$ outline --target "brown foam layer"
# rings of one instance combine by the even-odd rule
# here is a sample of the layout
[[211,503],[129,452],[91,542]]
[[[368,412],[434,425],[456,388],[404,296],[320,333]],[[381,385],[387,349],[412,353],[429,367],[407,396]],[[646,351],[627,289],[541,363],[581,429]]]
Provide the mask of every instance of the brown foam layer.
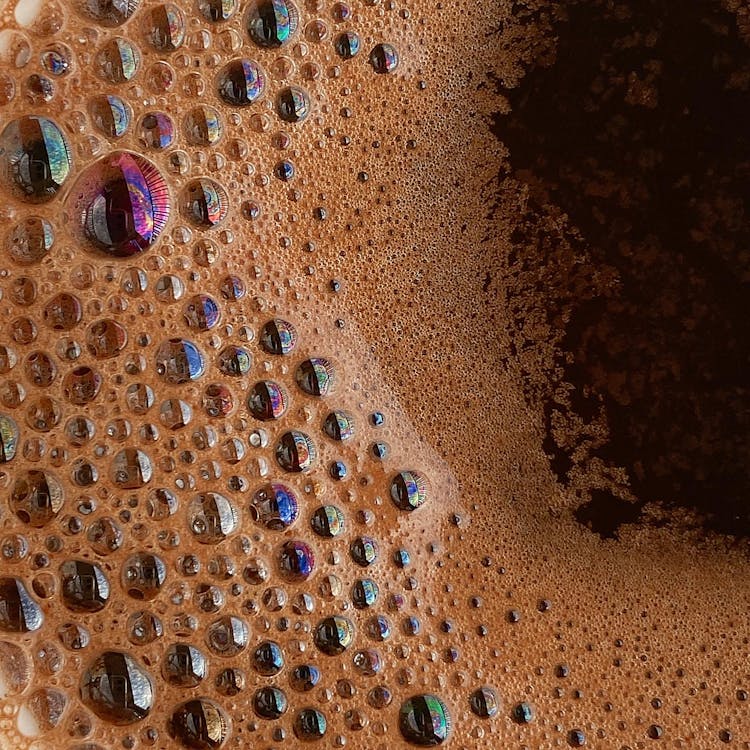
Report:
[[[523,370],[541,366],[533,338],[511,350],[508,259],[511,233],[529,207],[529,188],[503,174],[508,156],[490,133],[487,116],[499,107],[491,80],[518,83],[525,65],[549,47],[543,13],[525,19],[519,8],[356,6],[350,23],[337,22],[343,10],[321,5],[302,8],[303,25],[318,17],[330,28],[326,41],[291,48],[292,73],[277,53],[249,46],[239,16],[206,41],[194,6],[184,7],[189,37],[175,53],[156,52],[145,41],[146,5],[120,28],[99,28],[65,8],[59,33],[48,23],[25,32],[13,50],[33,49],[29,66],[7,73],[19,93],[2,107],[2,125],[28,111],[58,119],[62,101],[81,112],[82,130],[71,133],[74,173],[59,195],[41,207],[9,195],[6,212],[9,224],[31,214],[49,217],[59,234],[46,258],[28,267],[7,259],[1,303],[7,320],[31,320],[39,333],[25,345],[26,323],[8,343],[19,361],[4,376],[4,408],[21,429],[16,455],[7,464],[2,535],[23,534],[30,550],[17,562],[3,563],[3,573],[24,580],[46,617],[41,628],[27,635],[8,634],[0,651],[9,695],[3,726],[7,747],[78,745],[171,747],[167,719],[183,701],[204,695],[229,717],[226,747],[262,742],[295,745],[295,722],[303,710],[314,705],[328,718],[327,742],[365,748],[397,744],[398,706],[412,694],[437,693],[454,719],[450,742],[457,747],[571,745],[580,729],[596,747],[638,746],[660,732],[669,747],[713,746],[724,729],[742,743],[747,733],[743,618],[748,602],[741,558],[712,555],[671,529],[623,527],[619,543],[599,541],[571,519],[579,498],[556,482],[544,453],[540,404],[521,389]],[[79,241],[73,212],[60,219],[79,170],[115,148],[144,152],[135,125],[154,107],[167,112],[177,124],[177,142],[166,154],[146,152],[166,178],[173,208],[156,246],[131,259],[107,258]],[[148,718],[123,728],[94,711],[79,689],[82,673],[105,649],[129,653],[153,678],[156,699]],[[314,105],[308,121],[283,125],[269,106],[238,112],[213,98],[211,85],[226,59],[248,53],[270,72],[266,103],[289,81],[304,81]],[[96,133],[87,99],[102,84],[87,63],[116,34],[136,40],[143,58],[134,82],[109,86],[133,107],[132,127],[118,140]],[[81,615],[61,604],[59,591],[43,599],[48,571],[34,558],[44,551],[56,585],[62,560],[81,557],[103,563],[112,597],[101,613]],[[43,528],[29,527],[17,513],[9,491],[20,473],[38,468],[56,473],[66,492],[65,508]],[[267,468],[290,484],[300,500],[300,519],[286,532],[262,529],[253,522],[247,504]],[[348,548],[361,533],[377,538],[382,557],[371,573],[380,590],[377,612],[391,619],[392,634],[381,642],[367,633],[370,611],[355,609],[350,589],[364,575]],[[239,509],[238,528],[218,548],[196,543],[190,530],[192,496],[205,490],[226,493]],[[29,105],[28,73],[41,71],[37,56],[54,38],[73,47],[77,63],[50,103]],[[163,339],[190,337],[206,355],[208,375],[185,383],[166,383],[154,365]],[[119,582],[124,562],[137,550],[154,550],[164,559],[168,581],[152,602],[134,599]],[[193,226],[185,217],[184,190],[196,176],[217,180],[228,194],[228,216],[218,227]],[[197,689],[166,684],[160,669],[173,642],[194,644],[208,653],[209,677]],[[309,431],[319,457],[308,476],[280,474],[273,449],[287,428]],[[276,379],[292,397],[282,421],[258,424],[244,407],[248,392],[259,378]],[[400,512],[388,496],[388,478],[406,467],[423,471],[429,480],[429,502],[412,513]],[[322,400],[299,391],[294,370],[307,356],[328,356],[336,367],[336,389]],[[308,581],[284,579],[275,561],[281,544],[298,534],[315,549],[316,571]],[[119,447],[138,447],[149,455],[152,477],[145,487],[118,488],[109,468]],[[355,645],[339,657],[322,653],[313,636],[319,618],[339,613],[355,623]],[[224,614],[247,620],[250,644],[236,659],[211,652],[209,629]],[[217,108],[226,131],[215,146],[189,144],[183,117],[200,102]],[[274,316],[294,322],[301,342],[289,363],[262,350],[261,327]],[[121,323],[129,335],[122,351],[104,360],[86,346],[89,326],[102,318]],[[83,320],[61,335],[44,318],[45,302],[63,290],[80,298]],[[77,406],[66,393],[64,375],[84,363],[98,370],[104,381],[93,402]],[[547,214],[534,246],[577,262],[566,220]],[[345,512],[347,533],[338,540],[317,538],[308,526],[317,505],[333,499]],[[290,708],[277,722],[258,718],[252,706],[256,689],[275,683],[284,689]],[[132,643],[125,626],[135,610],[154,607],[166,633],[149,644]],[[125,529],[123,547],[105,556],[90,550],[89,527],[109,516]],[[335,444],[319,428],[332,406],[352,413],[357,429],[352,443]],[[249,655],[264,639],[279,643],[286,661],[278,677],[260,676]],[[362,57],[380,40],[394,43],[401,59],[394,74],[378,76]],[[180,504],[174,520],[149,517],[148,490],[161,485],[174,489]],[[244,346],[254,359],[249,374],[238,378],[221,373],[219,353],[228,345]],[[62,695],[67,697],[58,722],[35,741],[16,734],[17,717],[23,709],[52,724]],[[207,412],[204,389],[209,382],[228,385],[236,405],[227,420]],[[324,680],[309,694],[290,689],[291,667],[309,660],[320,665]],[[248,583],[251,571],[221,580],[222,553],[243,570],[256,557],[268,562],[272,578],[261,584]],[[205,332],[186,304],[201,293],[218,300],[222,321]],[[44,394],[60,405],[59,425],[42,434],[27,408]],[[332,41],[339,27],[357,29],[364,45],[359,59],[340,61]],[[493,686],[501,703],[495,718],[481,718],[470,710],[469,696],[482,685]],[[63,430],[68,417],[83,413],[95,424],[96,437],[85,446],[74,445]],[[227,664],[244,669],[248,685],[238,695],[224,696],[214,680]],[[376,677],[359,673],[350,656],[364,647],[379,649],[385,667]],[[168,59],[178,80],[175,94],[153,93],[153,66]],[[128,402],[127,387],[138,381],[154,389],[156,403],[143,415]],[[43,387],[28,355],[48,351],[59,373]],[[90,459],[101,477],[84,489],[71,474],[79,458]],[[91,643],[80,651],[70,649],[69,621],[87,626]],[[221,281],[230,273],[245,284],[245,297],[225,299]],[[297,176],[286,184],[273,175],[277,162],[289,154]],[[386,708],[373,708],[370,689],[387,684],[394,698]],[[228,602],[214,614],[206,594],[197,584],[215,585]],[[193,411],[190,426],[169,430],[184,410],[168,400],[182,399]],[[392,550],[408,548],[413,562],[404,571],[389,562]],[[81,362],[70,363],[61,336],[81,341]],[[529,329],[545,343],[543,311],[535,307]],[[338,482],[327,471],[332,460],[344,460],[349,475]],[[520,724],[514,707],[523,701],[533,707],[533,721]],[[303,592],[315,597],[314,614],[290,603]],[[246,452],[238,471],[230,440],[238,435]],[[370,449],[374,441],[388,443],[387,460],[376,462]],[[84,494],[96,498],[94,514],[74,510]],[[304,80],[305,64],[320,64],[321,79]],[[384,427],[372,427],[368,416],[378,408],[387,416]],[[171,547],[165,530],[181,534],[179,547]],[[583,476],[598,476],[597,465],[581,465]],[[25,305],[29,282],[37,283],[36,297]],[[170,303],[170,291],[183,285],[182,298]],[[203,80],[208,94],[188,97]],[[541,361],[551,367],[552,344]]]

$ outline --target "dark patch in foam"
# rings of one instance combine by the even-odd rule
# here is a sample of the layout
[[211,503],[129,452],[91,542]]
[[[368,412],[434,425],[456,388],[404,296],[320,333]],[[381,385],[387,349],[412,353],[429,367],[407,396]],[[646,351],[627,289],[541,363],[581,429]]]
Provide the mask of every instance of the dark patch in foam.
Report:
[[[750,269],[747,181],[750,171],[750,53],[736,32],[735,19],[708,0],[685,4],[677,10],[656,0],[617,2],[565,2],[568,19],[556,29],[559,36],[556,63],[532,70],[516,91],[506,91],[513,113],[496,118],[496,134],[509,147],[512,166],[532,189],[532,197],[547,210],[559,205],[583,235],[586,263],[559,264],[571,274],[561,279],[553,275],[555,244],[523,231],[514,243],[545,257],[522,260],[544,268],[552,288],[527,288],[523,294],[547,297],[550,339],[560,347],[545,410],[547,434],[544,447],[560,480],[567,483],[576,465],[576,448],[611,465],[626,467],[639,504],[654,500],[696,511],[705,517],[705,528],[744,537],[750,536],[749,390],[750,328],[747,315]],[[596,490],[576,516],[603,536],[614,536],[620,523],[636,521],[635,506]],[[606,440],[589,439],[585,432],[603,405],[610,433]],[[590,283],[590,275],[605,270],[616,283]]]

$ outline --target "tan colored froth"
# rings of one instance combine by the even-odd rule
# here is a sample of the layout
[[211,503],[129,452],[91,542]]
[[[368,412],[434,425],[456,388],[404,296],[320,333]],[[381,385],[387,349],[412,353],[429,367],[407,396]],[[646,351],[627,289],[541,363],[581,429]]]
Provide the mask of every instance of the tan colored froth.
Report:
[[[749,745],[746,561],[696,549],[667,528],[624,531],[620,541],[603,542],[570,519],[575,494],[554,481],[544,449],[539,404],[521,390],[523,369],[539,363],[522,350],[510,355],[507,260],[513,227],[529,206],[528,188],[506,175],[508,152],[489,132],[489,116],[509,106],[494,94],[496,80],[516,86],[530,62],[552,54],[547,15],[524,25],[515,4],[211,0],[111,2],[44,2],[33,23],[1,3],[0,72],[0,440],[0,746],[3,750],[296,747],[515,747],[690,748]],[[549,237],[567,252],[565,221],[544,215]]]

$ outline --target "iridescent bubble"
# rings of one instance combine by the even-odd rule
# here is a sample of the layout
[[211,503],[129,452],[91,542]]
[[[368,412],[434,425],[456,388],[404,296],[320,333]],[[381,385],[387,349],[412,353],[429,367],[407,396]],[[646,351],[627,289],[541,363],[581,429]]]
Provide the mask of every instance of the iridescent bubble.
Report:
[[236,301],[241,299],[246,295],[247,291],[246,285],[240,277],[232,275],[224,276],[220,286],[220,290],[223,298],[230,301]]
[[128,595],[139,600],[151,600],[157,596],[165,581],[167,570],[164,561],[156,555],[144,552],[140,552],[130,556],[124,563],[122,569],[122,584]]
[[442,744],[448,737],[451,725],[451,721],[445,704],[436,696],[429,694],[415,695],[403,703],[400,708],[399,715],[399,728],[402,735],[408,742],[418,746],[434,746]]
[[0,631],[12,633],[24,633],[36,631],[42,626],[44,618],[42,611],[36,601],[32,598],[21,580],[13,577],[0,577]]
[[534,718],[534,711],[532,705],[526,702],[520,702],[514,708],[512,714],[513,719],[516,723],[523,724],[531,723]]
[[337,54],[342,58],[346,60],[353,58],[359,52],[360,46],[360,40],[358,35],[352,31],[346,31],[337,36],[334,44]]
[[391,624],[387,617],[383,615],[376,615],[367,621],[366,629],[369,637],[381,642],[387,640],[391,634]]
[[16,454],[18,445],[19,434],[19,430],[15,421],[6,415],[0,415],[0,463],[5,463],[11,461]]
[[231,345],[224,348],[219,355],[219,368],[223,374],[232,377],[240,377],[248,374],[252,367],[252,355],[246,348],[235,345]]
[[0,173],[14,193],[30,202],[37,203],[47,202],[55,196],[69,176],[72,168],[72,154],[67,141],[58,125],[48,118],[30,115],[13,120],[6,125],[0,135]]
[[318,710],[314,708],[304,708],[299,712],[295,718],[294,727],[294,734],[301,742],[308,742],[320,739],[325,735],[327,728],[327,723],[324,715]]
[[185,133],[188,141],[194,145],[203,146],[212,146],[218,143],[222,136],[223,132],[221,117],[217,109],[208,105],[200,105],[189,111],[185,118]]
[[399,509],[407,511],[412,511],[420,507],[426,502],[427,496],[427,483],[425,478],[421,473],[411,470],[399,472],[393,479],[391,483],[390,490],[391,497],[394,503]]
[[291,582],[300,582],[308,579],[313,572],[315,559],[312,549],[305,542],[297,540],[292,540],[284,543],[279,554],[279,566],[282,576],[287,580]]
[[111,83],[122,83],[132,80],[137,73],[140,63],[140,55],[136,46],[130,40],[120,37],[115,37],[105,44],[97,55],[97,63],[100,74]]
[[42,64],[46,71],[55,76],[62,76],[68,73],[72,64],[73,54],[71,50],[67,45],[61,44],[54,44],[43,51],[40,57]]
[[278,383],[268,380],[258,382],[254,385],[248,397],[247,402],[250,413],[258,420],[264,421],[279,420],[287,410],[288,400],[286,392]]
[[275,165],[274,170],[274,175],[280,180],[287,183],[293,179],[295,172],[294,164],[288,160],[282,160]]
[[281,90],[277,96],[276,107],[279,117],[286,122],[295,123],[302,121],[307,117],[310,111],[310,102],[308,94],[303,88],[296,86],[290,86]]
[[319,507],[313,514],[311,521],[311,527],[315,533],[324,538],[334,538],[343,533],[345,520],[344,514],[342,510],[336,506],[332,505],[325,505]]
[[350,413],[340,410],[334,410],[328,414],[324,422],[323,427],[326,434],[334,440],[343,441],[350,439],[354,434],[354,418]]
[[271,530],[282,531],[294,523],[298,515],[298,504],[296,496],[290,488],[280,483],[269,483],[259,488],[254,494],[250,504],[250,512],[254,520]]
[[81,560],[67,560],[60,568],[61,587],[60,591],[64,605],[73,611],[91,613],[101,611],[108,601],[110,594],[110,587],[108,579],[100,566],[89,561]]
[[98,359],[108,359],[119,355],[125,347],[128,341],[127,330],[117,321],[110,319],[105,319],[93,323],[86,332],[86,344],[89,352]]
[[311,358],[302,362],[299,366],[295,375],[296,381],[299,386],[305,393],[315,396],[325,396],[329,394],[333,386],[335,375],[334,369],[332,363],[328,360],[324,358]]
[[196,687],[207,676],[208,668],[208,662],[206,656],[195,646],[185,643],[178,643],[169,645],[164,655],[162,663],[162,674],[167,682],[172,685],[189,688]]
[[199,227],[214,227],[223,221],[228,211],[229,200],[226,192],[222,186],[209,178],[198,178],[190,181],[183,189],[181,204],[182,213],[190,222]]
[[488,686],[483,686],[472,692],[469,698],[469,704],[473,713],[481,718],[490,718],[496,715],[499,709],[499,704],[497,696],[494,690]]
[[230,414],[234,409],[234,397],[232,391],[223,384],[214,383],[207,386],[204,391],[203,400],[203,406],[207,414],[212,417],[224,417]]
[[169,720],[168,727],[170,735],[181,742],[186,748],[195,748],[199,750],[214,750],[223,746],[230,732],[230,720],[218,704],[207,698],[195,698],[183,703],[174,710]]
[[237,0],[198,0],[198,10],[204,19],[212,23],[217,23],[225,21],[232,17],[236,11],[238,3]]
[[76,623],[65,623],[58,627],[57,632],[58,637],[65,648],[72,651],[78,651],[87,648],[90,643],[90,634],[88,630],[82,626]]
[[375,72],[381,74],[391,73],[398,66],[399,60],[397,50],[390,44],[386,43],[382,43],[375,46],[372,50],[369,57],[369,61]]
[[82,675],[80,685],[80,694],[82,702],[98,716],[106,721],[119,726],[127,725],[143,719],[149,714],[154,702],[154,688],[149,674],[133,656],[119,651],[105,651],[92,662]]
[[125,134],[129,127],[132,115],[129,105],[119,97],[114,95],[102,95],[93,98],[89,104],[89,108],[92,120],[95,126],[106,136],[113,138],[121,137]]
[[31,265],[39,262],[46,256],[53,246],[55,238],[54,230],[49,221],[40,217],[29,217],[14,227],[5,240],[5,246],[12,260],[21,265]]
[[166,113],[160,112],[150,112],[143,116],[140,123],[139,130],[139,136],[142,143],[147,147],[156,150],[162,150],[167,148],[172,144],[175,134],[175,130],[173,121]]
[[260,98],[263,93],[265,85],[265,75],[262,69],[255,61],[247,59],[237,59],[230,62],[220,71],[217,83],[219,96],[227,104],[240,107],[251,105]]
[[204,371],[204,360],[198,348],[190,341],[178,338],[173,338],[162,343],[156,352],[156,371],[169,384],[178,385],[190,382],[201,377]]
[[213,492],[205,492],[199,494],[192,500],[188,510],[188,526],[199,542],[203,544],[216,544],[224,540],[236,530],[239,522],[237,511],[229,500],[221,494]]
[[111,478],[116,487],[123,489],[138,489],[146,485],[151,479],[153,475],[153,468],[149,455],[139,449],[128,447],[116,453],[111,463],[110,472]]
[[252,662],[254,670],[264,676],[273,676],[279,673],[283,669],[284,663],[284,658],[282,650],[278,643],[271,641],[262,641],[256,648],[252,657]]
[[146,35],[148,40],[155,49],[161,52],[170,52],[176,50],[183,44],[185,37],[185,19],[179,7],[172,3],[166,3],[152,8],[146,18]]
[[347,617],[335,615],[322,619],[315,628],[314,638],[315,644],[321,652],[330,656],[338,655],[344,652],[353,643],[355,631],[353,623]]
[[140,0],[77,0],[76,7],[82,14],[106,27],[114,27],[119,26],[126,22],[136,11],[140,3]]
[[206,331],[212,329],[219,323],[220,315],[220,308],[217,302],[211,296],[204,294],[199,294],[191,298],[187,303],[184,310],[185,319],[189,327],[195,328],[201,331]]
[[288,706],[288,702],[285,694],[280,688],[272,686],[268,686],[260,689],[255,693],[253,700],[253,707],[256,714],[261,718],[272,720],[279,719],[286,711]]
[[143,157],[129,152],[116,151],[101,158],[85,169],[68,199],[68,207],[73,216],[79,217],[82,234],[95,248],[115,257],[127,257],[143,252],[154,243],[166,226],[170,211],[170,199],[167,184],[157,167]]
[[374,605],[378,597],[379,590],[376,582],[369,578],[367,579],[360,579],[356,581],[352,589],[352,601],[356,609],[365,609]]
[[297,28],[299,20],[299,14],[296,6],[289,0],[254,0],[251,4],[246,19],[246,26],[251,40],[259,46],[269,48],[281,47],[290,41]]
[[49,472],[38,470],[28,470],[18,473],[11,492],[11,506],[20,520],[30,526],[39,528],[44,526],[57,516],[63,506],[64,496],[62,485],[57,478]]
[[87,366],[81,366],[69,372],[65,377],[63,381],[63,391],[67,399],[72,403],[76,405],[84,405],[94,400],[100,391],[102,380],[101,376],[94,370]]
[[211,623],[206,632],[206,641],[212,652],[223,657],[235,657],[247,647],[249,638],[249,631],[246,621],[234,616],[225,616]]
[[376,562],[378,555],[378,547],[376,541],[372,537],[366,536],[360,536],[353,540],[350,545],[350,554],[354,562],[361,567],[368,567]]
[[261,345],[266,352],[276,355],[288,355],[296,348],[298,337],[295,327],[287,321],[278,318],[268,321],[263,327],[260,334],[260,341]]
[[309,470],[312,466],[317,456],[316,448],[310,437],[299,431],[292,430],[283,434],[275,452],[277,461],[282,468],[289,472],[301,472]]
[[80,323],[83,316],[83,308],[79,299],[74,295],[64,292],[60,292],[49,300],[45,305],[43,311],[44,322],[54,330],[65,331],[70,330]]

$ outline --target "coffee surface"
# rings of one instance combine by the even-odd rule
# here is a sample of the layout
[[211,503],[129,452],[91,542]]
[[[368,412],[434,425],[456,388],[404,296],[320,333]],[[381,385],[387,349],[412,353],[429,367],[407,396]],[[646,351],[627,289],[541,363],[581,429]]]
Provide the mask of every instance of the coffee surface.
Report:
[[[610,209],[649,204],[648,179],[625,179],[666,147],[667,133],[631,145],[631,107],[658,108],[662,26],[618,6],[589,17],[579,5],[364,2],[200,0],[170,3],[48,1],[3,6],[0,56],[1,314],[6,322],[0,341],[0,552],[0,748],[171,748],[452,746],[537,748],[594,746],[603,748],[748,746],[747,555],[731,526],[705,523],[705,506],[681,499],[694,464],[701,497],[722,487],[707,468],[741,457],[743,382],[724,384],[706,398],[720,417],[705,416],[692,441],[678,414],[678,446],[671,452],[665,421],[684,392],[701,415],[701,392],[669,389],[664,367],[677,379],[683,351],[711,334],[716,287],[701,295],[689,317],[679,307],[701,283],[699,265],[680,265],[670,295],[647,313],[658,323],[666,309],[685,334],[674,352],[638,336],[630,360],[628,326],[648,302],[629,292],[642,278],[637,258],[665,259],[671,238],[606,227]],[[579,78],[571,46],[588,44],[577,13],[607,25],[619,48],[635,49],[647,73],[627,80],[633,61],[617,58],[602,78]],[[739,7],[709,3],[693,20],[732,42],[713,68],[744,92],[746,18]],[[619,176],[579,138],[569,162],[554,124],[570,110],[605,112],[604,147],[627,144]],[[720,197],[701,196],[703,231],[747,231],[736,188],[709,153],[688,175],[719,174]],[[733,304],[738,265],[730,265],[731,298],[717,315],[738,362],[747,343]],[[704,375],[715,372],[716,346],[696,358]],[[604,298],[601,318],[586,320],[581,305]],[[596,69],[604,43],[583,57]],[[618,256],[600,246],[625,237]],[[611,340],[616,360],[599,366]]]

